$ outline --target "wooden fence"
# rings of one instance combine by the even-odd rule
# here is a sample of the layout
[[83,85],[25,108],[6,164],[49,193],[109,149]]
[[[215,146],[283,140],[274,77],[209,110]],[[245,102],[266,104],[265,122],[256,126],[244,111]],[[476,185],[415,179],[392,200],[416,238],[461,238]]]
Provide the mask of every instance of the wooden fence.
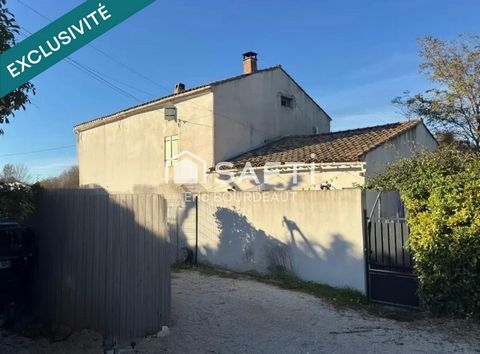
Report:
[[109,195],[104,192],[93,190],[66,190],[62,191],[46,191],[42,194],[34,222],[39,245],[35,305],[39,316],[49,322],[64,323],[75,329],[90,328],[118,338],[134,338],[157,332],[161,327],[169,322],[170,308],[170,263],[165,201],[162,196],[153,194],[143,195]]

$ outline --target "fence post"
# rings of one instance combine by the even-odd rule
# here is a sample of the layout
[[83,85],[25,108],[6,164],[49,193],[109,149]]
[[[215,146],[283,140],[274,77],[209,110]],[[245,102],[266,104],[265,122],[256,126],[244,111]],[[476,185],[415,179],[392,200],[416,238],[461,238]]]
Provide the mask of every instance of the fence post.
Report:
[[198,226],[199,222],[198,217],[198,196],[196,196],[195,199],[195,263],[198,267]]
[[371,219],[367,215],[367,210],[363,208],[362,213],[364,226],[363,230],[364,236],[364,253],[365,275],[365,289],[366,295],[368,300],[370,300],[370,290],[369,271],[370,249],[370,239]]

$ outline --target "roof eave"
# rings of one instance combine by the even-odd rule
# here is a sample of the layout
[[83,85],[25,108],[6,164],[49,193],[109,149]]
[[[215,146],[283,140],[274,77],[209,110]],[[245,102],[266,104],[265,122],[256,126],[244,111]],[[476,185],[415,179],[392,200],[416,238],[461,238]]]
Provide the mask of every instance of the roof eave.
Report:
[[184,98],[204,93],[204,92],[211,91],[212,86],[208,85],[184,93],[178,94],[161,99],[153,101],[131,108],[119,112],[112,115],[97,118],[74,126],[74,132],[78,133],[100,126],[121,120],[130,116],[140,113],[148,111],[172,101],[181,100]]

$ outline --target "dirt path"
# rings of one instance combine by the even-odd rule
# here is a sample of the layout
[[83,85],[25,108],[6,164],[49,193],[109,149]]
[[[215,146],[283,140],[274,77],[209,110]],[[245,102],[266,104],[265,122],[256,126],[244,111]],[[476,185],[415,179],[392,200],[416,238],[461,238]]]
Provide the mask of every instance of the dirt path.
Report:
[[286,290],[254,281],[205,276],[193,271],[183,271],[172,274],[173,280],[172,309],[173,323],[168,337],[147,339],[143,340],[136,349],[143,353],[156,353],[160,352],[177,353],[345,353],[378,352],[399,353],[480,352],[480,336],[459,338],[431,325],[406,323],[374,317],[351,310],[339,310],[317,298],[296,292]]

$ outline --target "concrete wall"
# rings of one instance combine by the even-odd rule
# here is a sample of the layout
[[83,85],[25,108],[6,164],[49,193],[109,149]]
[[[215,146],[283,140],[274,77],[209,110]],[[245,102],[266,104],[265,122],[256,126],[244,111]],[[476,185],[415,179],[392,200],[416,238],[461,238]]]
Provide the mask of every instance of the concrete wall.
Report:
[[206,161],[207,164],[213,165],[213,94],[209,92],[183,100],[170,102],[169,106],[174,105],[177,109],[177,117],[184,122],[165,121],[164,116],[164,106],[160,106],[145,112],[133,115],[118,121],[80,132],[77,141],[77,145],[80,173],[80,186],[99,186],[111,192],[132,192],[143,191],[147,187],[150,193],[165,182],[164,137],[174,135],[179,135],[179,151],[191,151]]
[[[227,161],[228,159],[259,146],[264,145],[266,141],[279,137],[291,135],[313,134],[316,126],[320,133],[330,132],[330,123],[325,113],[280,69],[255,74],[222,84],[214,89],[215,133],[215,162]],[[294,98],[294,108],[287,108],[280,105],[280,95],[286,95]]]
[[[199,218],[199,260],[239,271],[255,270],[264,273],[271,267],[279,267],[289,270],[302,279],[331,285],[337,287],[347,287],[365,292],[365,282],[363,248],[363,220],[362,216],[363,204],[362,191],[358,189],[333,191],[265,192],[208,193],[200,194],[198,210]],[[182,211],[182,217],[178,225],[192,225],[195,217],[195,208],[189,203]],[[183,242],[195,249],[195,233],[190,229],[182,233]]]

